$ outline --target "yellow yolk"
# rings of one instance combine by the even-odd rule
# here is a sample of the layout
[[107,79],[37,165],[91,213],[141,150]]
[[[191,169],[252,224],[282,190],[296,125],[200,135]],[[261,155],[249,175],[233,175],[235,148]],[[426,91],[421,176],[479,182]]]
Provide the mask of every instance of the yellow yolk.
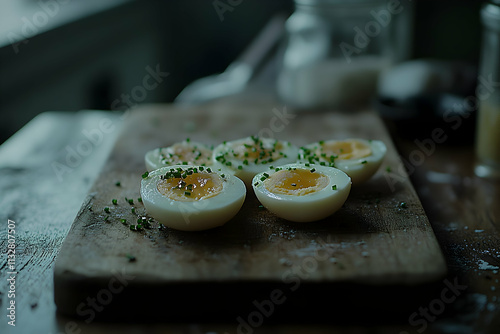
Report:
[[178,201],[196,201],[216,196],[223,190],[223,180],[215,173],[194,173],[185,177],[164,179],[159,182],[157,186],[159,192],[170,199]]
[[195,148],[187,146],[180,144],[176,144],[172,146],[161,152],[162,161],[170,165],[177,164],[181,164],[186,161],[189,164],[201,164],[210,162],[211,155],[211,151],[204,148],[199,147]]
[[256,160],[254,159],[265,160],[271,158],[275,160],[279,159],[282,155],[279,154],[283,148],[282,143],[278,142],[275,145],[270,147],[266,146],[261,146],[257,144],[251,143],[245,143],[233,145],[232,149],[234,158],[244,161],[245,159],[250,160]]
[[329,143],[325,143],[320,149],[322,154],[326,154],[327,156],[336,155],[338,159],[344,160],[357,159],[361,158],[366,157],[372,154],[371,148],[364,143],[356,140],[352,140],[348,141],[338,141]]
[[316,192],[326,187],[329,183],[328,177],[318,172],[312,172],[308,169],[296,169],[294,170],[282,170],[273,174],[267,179],[266,179],[264,184],[267,190],[272,193],[290,195],[301,196]]

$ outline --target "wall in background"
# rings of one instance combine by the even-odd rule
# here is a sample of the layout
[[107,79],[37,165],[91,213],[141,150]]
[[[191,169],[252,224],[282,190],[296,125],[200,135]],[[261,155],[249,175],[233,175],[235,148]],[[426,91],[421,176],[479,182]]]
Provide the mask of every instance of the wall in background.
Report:
[[[112,8],[96,12],[82,18],[71,20],[59,26],[29,38],[29,43],[20,45],[18,54],[14,52],[11,45],[0,45],[0,144],[37,114],[48,110],[121,109],[137,102],[171,102],[183,87],[197,78],[222,71],[236,58],[271,17],[279,10],[289,14],[293,9],[293,0],[214,0],[142,0],[130,1],[122,0]],[[413,58],[461,59],[477,63],[480,40],[479,9],[482,1],[458,0],[415,0],[415,22]],[[169,72],[168,76],[154,89],[144,89],[144,78],[157,66],[162,73]],[[63,15],[62,9],[57,15]]]

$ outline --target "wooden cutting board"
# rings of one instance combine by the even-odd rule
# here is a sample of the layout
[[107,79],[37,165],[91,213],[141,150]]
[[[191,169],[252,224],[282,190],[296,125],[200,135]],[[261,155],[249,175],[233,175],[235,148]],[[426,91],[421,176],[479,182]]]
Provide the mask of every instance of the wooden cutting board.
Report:
[[[97,317],[129,318],[137,314],[170,319],[195,319],[224,317],[245,319],[257,310],[260,301],[271,301],[273,313],[289,316],[296,314],[329,314],[341,304],[341,309],[379,309],[383,304],[399,311],[404,301],[417,300],[446,274],[446,265],[429,222],[382,121],[373,111],[345,113],[295,113],[285,108],[265,108],[248,106],[235,108],[179,109],[169,105],[147,105],[125,115],[118,140],[106,164],[82,206],[62,247],[55,266],[55,301],[59,311],[90,321]],[[288,140],[299,146],[318,140],[352,137],[383,140],[389,149],[379,172],[365,184],[354,186],[343,208],[328,219],[313,223],[291,223],[278,218],[260,206],[253,193],[249,192],[243,208],[236,217],[222,227],[202,232],[182,232],[160,227],[154,222],[149,230],[131,231],[128,224],[136,224],[137,217],[147,216],[143,204],[138,201],[141,175],[145,170],[143,156],[149,150],[188,138],[215,145],[225,140],[231,140],[255,134]],[[318,302],[334,298],[328,309]],[[118,199],[118,205],[112,205],[112,199]]]

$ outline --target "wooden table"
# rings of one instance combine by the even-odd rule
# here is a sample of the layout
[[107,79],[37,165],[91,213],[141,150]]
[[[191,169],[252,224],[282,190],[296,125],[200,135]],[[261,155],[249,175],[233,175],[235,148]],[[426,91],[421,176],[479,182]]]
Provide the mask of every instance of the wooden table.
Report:
[[[97,176],[111,148],[122,121],[120,115],[101,112],[80,112],[76,113],[44,113],[36,118],[0,147],[1,230],[0,241],[3,256],[0,268],[1,333],[236,333],[234,324],[215,323],[148,323],[146,318],[137,318],[130,309],[130,323],[79,322],[57,314],[53,300],[53,265],[61,245],[90,187]],[[499,328],[499,285],[500,247],[498,226],[499,214],[500,184],[478,179],[472,174],[473,150],[471,146],[452,146],[437,143],[434,148],[412,172],[412,165],[417,165],[416,153],[423,150],[411,140],[399,138],[395,133],[395,141],[403,158],[410,162],[410,175],[430,220],[447,261],[449,274],[438,293],[413,314],[408,314],[408,321],[386,317],[380,321],[366,321],[362,313],[342,322],[334,317],[325,323],[273,322],[271,318],[255,331],[265,333],[369,333],[458,333],[497,333]],[[16,327],[8,326],[7,309],[9,305],[8,264],[6,257],[8,246],[7,223],[9,219],[15,222],[16,270]],[[82,143],[93,133],[93,144],[87,148]],[[61,164],[69,165],[70,161],[71,167],[61,169]]]

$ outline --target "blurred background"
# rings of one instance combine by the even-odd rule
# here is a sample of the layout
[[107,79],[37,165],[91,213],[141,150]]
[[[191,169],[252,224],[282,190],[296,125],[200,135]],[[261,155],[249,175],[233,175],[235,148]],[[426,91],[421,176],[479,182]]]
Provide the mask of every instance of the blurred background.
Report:
[[[155,102],[171,102],[187,84],[198,78],[224,71],[229,64],[235,60],[276,13],[292,14],[294,7],[293,0],[164,0],[0,0],[0,143],[4,141],[39,113],[46,111],[76,111],[84,109],[98,109],[103,110],[122,109],[129,104]],[[414,12],[409,59],[431,58],[445,60],[460,60],[476,66],[479,58],[481,35],[479,12],[482,1],[462,0],[413,0]],[[159,88],[140,92],[134,101],[124,102],[135,86],[142,85],[145,75],[154,71],[168,74],[157,78],[163,80]]]

